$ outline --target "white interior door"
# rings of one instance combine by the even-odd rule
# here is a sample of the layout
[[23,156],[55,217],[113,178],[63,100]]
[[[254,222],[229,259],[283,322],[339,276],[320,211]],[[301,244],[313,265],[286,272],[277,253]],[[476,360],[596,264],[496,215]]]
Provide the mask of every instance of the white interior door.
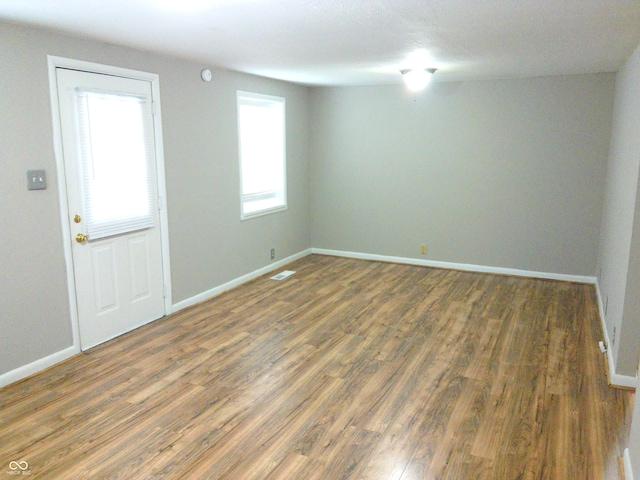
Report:
[[152,90],[150,82],[115,76],[57,68],[56,74],[69,218],[81,350],[89,348],[165,315],[162,245],[158,199],[158,179],[154,138]]

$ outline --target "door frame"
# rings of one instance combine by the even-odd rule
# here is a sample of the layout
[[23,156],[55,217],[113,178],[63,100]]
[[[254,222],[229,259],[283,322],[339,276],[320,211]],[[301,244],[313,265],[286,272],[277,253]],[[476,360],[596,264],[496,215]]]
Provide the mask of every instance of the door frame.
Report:
[[160,231],[162,247],[162,269],[164,288],[164,305],[165,315],[172,313],[172,305],[167,203],[164,158],[159,80],[159,75],[151,73],[55,56],[47,55],[53,135],[53,142],[56,165],[63,244],[73,341],[73,348],[77,353],[81,351],[79,329],[79,319],[76,294],[76,285],[73,267],[72,242],[69,220],[70,216],[67,200],[67,191],[65,177],[65,169],[62,142],[62,131],[58,100],[58,90],[56,74],[56,68],[65,68],[99,74],[103,74],[151,82],[154,113],[153,117],[154,139],[156,146],[156,159],[159,205]]

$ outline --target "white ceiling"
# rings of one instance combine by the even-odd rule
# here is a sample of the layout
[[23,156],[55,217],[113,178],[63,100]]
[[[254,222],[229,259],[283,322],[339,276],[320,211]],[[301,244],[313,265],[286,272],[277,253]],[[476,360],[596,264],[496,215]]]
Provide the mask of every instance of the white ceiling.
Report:
[[640,0],[150,0],[0,0],[0,19],[48,28],[74,35],[190,59],[206,66],[214,66],[311,85],[359,85],[400,82],[399,69],[411,67],[411,53],[418,51],[424,67],[438,68],[434,81],[557,75],[617,71],[640,41]]

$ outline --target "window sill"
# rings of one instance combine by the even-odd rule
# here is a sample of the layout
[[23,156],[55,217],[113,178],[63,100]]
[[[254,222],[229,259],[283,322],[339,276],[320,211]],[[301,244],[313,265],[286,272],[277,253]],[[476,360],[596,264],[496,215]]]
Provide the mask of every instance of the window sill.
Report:
[[247,213],[242,212],[241,217],[241,221],[249,220],[254,218],[271,214],[287,210],[288,208],[286,204],[284,205],[279,205]]

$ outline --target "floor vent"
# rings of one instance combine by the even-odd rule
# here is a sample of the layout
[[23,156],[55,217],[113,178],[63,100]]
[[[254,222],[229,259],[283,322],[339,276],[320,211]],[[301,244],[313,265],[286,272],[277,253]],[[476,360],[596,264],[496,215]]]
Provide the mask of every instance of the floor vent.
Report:
[[285,270],[270,278],[273,280],[282,280],[292,275],[297,272],[293,271]]

